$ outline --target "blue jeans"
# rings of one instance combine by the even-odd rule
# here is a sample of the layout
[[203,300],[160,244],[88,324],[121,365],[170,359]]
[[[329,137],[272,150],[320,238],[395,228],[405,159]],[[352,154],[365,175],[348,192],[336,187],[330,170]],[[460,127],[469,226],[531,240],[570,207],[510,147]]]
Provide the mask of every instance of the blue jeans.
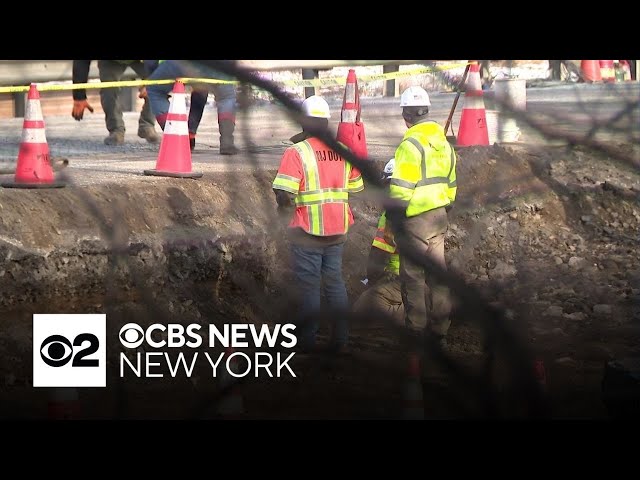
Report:
[[[204,85],[197,85],[196,92],[196,102],[191,104],[195,113],[190,112],[189,125],[195,132],[202,116],[202,111],[206,103],[206,96],[204,92],[211,90],[214,94],[218,116],[224,118],[235,118],[236,104],[236,88],[234,84],[208,84]],[[215,78],[223,80],[232,80],[234,79],[220,72],[214,71],[187,61],[167,60],[160,64],[147,79],[151,80],[172,79],[180,77],[203,78]],[[161,85],[151,85],[147,86],[148,99],[154,116],[157,117],[167,113],[170,105],[169,96],[173,88],[173,84],[163,84]],[[192,103],[194,98],[192,94]]]
[[298,331],[298,344],[304,347],[314,346],[319,325],[317,314],[321,307],[321,288],[324,280],[324,292],[329,308],[335,311],[333,315],[334,321],[333,337],[332,342],[337,346],[346,345],[348,338],[348,328],[346,312],[349,306],[346,288],[342,275],[342,260],[344,243],[325,247],[306,247],[292,244],[291,250],[292,254],[293,270],[302,302],[300,315],[296,322]]

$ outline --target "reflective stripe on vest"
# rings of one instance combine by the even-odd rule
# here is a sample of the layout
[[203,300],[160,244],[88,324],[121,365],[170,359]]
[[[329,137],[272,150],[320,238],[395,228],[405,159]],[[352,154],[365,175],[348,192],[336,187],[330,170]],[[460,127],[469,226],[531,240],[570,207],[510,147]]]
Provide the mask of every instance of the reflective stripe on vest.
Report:
[[384,234],[386,222],[386,217],[384,213],[383,213],[380,218],[377,226],[377,230],[372,245],[382,250],[391,253],[395,253],[396,247],[387,243],[384,237]]
[[386,222],[386,216],[384,212],[380,218],[378,223],[376,235],[372,243],[373,246],[391,254],[387,264],[384,269],[385,271],[399,276],[399,270],[400,260],[399,255],[396,251],[396,247],[389,244],[384,238],[384,234]]
[[445,206],[451,203],[455,197],[456,182],[455,178],[450,181],[455,165],[455,151],[449,146],[450,151],[447,156],[447,144],[442,143],[443,147],[439,149],[430,144],[430,151],[429,166],[433,166],[443,175],[446,171],[447,176],[442,175],[430,176],[427,166],[426,150],[416,138],[409,137],[404,140],[415,146],[421,156],[421,178],[415,183],[397,178],[391,178],[391,191],[404,189],[414,191],[409,195],[411,199],[407,207],[406,214],[409,217],[437,208]]
[[308,216],[309,230],[310,235],[324,236],[324,223],[322,205],[329,203],[339,203],[343,204],[344,229],[342,233],[346,233],[349,225],[348,208],[348,190],[347,186],[349,173],[349,167],[346,161],[343,161],[345,171],[344,176],[343,188],[320,188],[320,178],[315,153],[312,147],[306,140],[294,145],[301,159],[303,168],[304,178],[304,190],[299,191],[295,199],[296,206],[305,208]]

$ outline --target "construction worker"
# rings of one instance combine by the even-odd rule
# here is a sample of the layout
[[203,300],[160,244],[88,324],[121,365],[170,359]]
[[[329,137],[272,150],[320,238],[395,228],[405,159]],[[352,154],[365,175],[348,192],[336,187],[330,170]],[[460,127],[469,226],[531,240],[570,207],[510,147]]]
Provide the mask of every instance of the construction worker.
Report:
[[[188,128],[190,144],[190,150],[193,152],[195,148],[197,130],[204,112],[208,98],[208,92],[206,88],[204,89],[192,88],[190,99],[188,119]],[[148,78],[150,77],[160,64],[164,62],[164,60],[144,60],[144,64]]]
[[287,234],[291,250],[294,277],[301,296],[301,312],[296,322],[298,326],[298,347],[305,350],[315,350],[318,320],[315,314],[321,310],[321,285],[324,281],[324,292],[329,308],[336,310],[332,339],[330,348],[339,353],[346,353],[348,334],[347,317],[338,312],[348,310],[349,305],[346,287],[342,275],[342,256],[347,233],[354,220],[349,203],[349,194],[362,191],[364,187],[360,172],[312,133],[319,131],[328,131],[330,112],[327,102],[321,96],[313,95],[302,102],[302,117],[300,121],[303,131],[292,138],[294,145],[285,150],[276,176],[272,184],[279,212],[288,222]]
[[[378,222],[376,233],[370,249],[368,258],[366,284],[368,288],[363,292],[354,305],[354,312],[382,312],[390,316],[399,324],[404,324],[404,310],[402,302],[401,286],[399,276],[400,261],[396,245],[390,230],[385,228],[386,224],[386,215],[383,211]],[[385,184],[389,184],[394,167],[395,159],[390,159],[383,169],[382,180]]]
[[[215,98],[220,138],[220,155],[234,155],[239,152],[234,143],[234,139],[236,104],[236,86],[232,83],[220,83],[212,84],[193,85],[193,89],[198,91],[202,101],[205,92],[212,91]],[[195,62],[180,60],[166,60],[161,62],[149,77],[150,80],[175,79],[182,77],[201,78],[210,78],[228,81],[234,80],[231,76],[213,70]],[[152,110],[160,126],[164,129],[169,106],[169,96],[173,88],[171,84],[164,85],[149,85],[147,89]],[[200,113],[196,123],[195,117],[189,119],[195,122],[188,126],[197,129],[202,113]],[[195,129],[193,143],[195,147]]]
[[[117,87],[100,88],[101,105],[105,115],[105,122],[109,134],[104,140],[105,145],[123,145],[125,136],[125,125],[120,100],[121,88]],[[140,78],[145,78],[145,72],[142,60],[98,60],[99,77],[101,82],[113,82],[122,80],[124,74],[127,68],[132,68]],[[144,104],[138,121],[138,136],[145,139],[150,143],[159,143],[160,137],[155,130],[155,119],[152,114],[149,102],[146,97],[146,92],[143,86],[140,90],[139,97],[144,99]],[[73,102],[72,117],[78,121],[83,119],[84,111],[88,110],[93,114],[93,107],[88,103],[85,89],[72,90]],[[73,60],[72,79],[73,83],[88,83],[91,60]]]
[[[446,270],[444,243],[448,222],[447,211],[455,200],[457,191],[456,176],[456,153],[446,138],[444,130],[440,125],[428,118],[430,102],[427,92],[419,86],[412,86],[405,90],[401,97],[402,116],[408,129],[395,152],[395,166],[389,190],[390,198],[396,201],[398,207],[387,210],[387,217],[395,225],[402,223],[402,229],[394,236],[400,252],[400,275],[406,327],[416,332],[423,332],[443,348],[447,347],[446,335],[450,325],[451,302],[448,286],[436,281],[429,269],[415,263],[407,257],[407,252],[411,251],[432,261],[442,269]],[[429,285],[429,319],[427,315],[428,306],[425,301],[425,285]]]

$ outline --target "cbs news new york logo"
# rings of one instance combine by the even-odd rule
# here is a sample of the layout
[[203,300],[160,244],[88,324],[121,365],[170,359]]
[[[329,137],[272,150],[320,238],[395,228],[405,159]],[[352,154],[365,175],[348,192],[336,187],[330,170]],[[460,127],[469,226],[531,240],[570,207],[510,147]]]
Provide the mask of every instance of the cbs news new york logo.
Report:
[[33,314],[33,387],[106,387],[106,314]]

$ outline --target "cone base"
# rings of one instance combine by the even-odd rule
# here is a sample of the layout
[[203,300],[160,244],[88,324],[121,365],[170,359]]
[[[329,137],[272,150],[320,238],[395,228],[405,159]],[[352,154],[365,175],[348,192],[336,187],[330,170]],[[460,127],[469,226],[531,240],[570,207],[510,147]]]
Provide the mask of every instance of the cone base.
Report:
[[37,189],[58,188],[62,188],[66,186],[66,184],[62,182],[42,183],[35,183],[17,182],[13,181],[11,182],[6,182],[0,183],[0,186],[7,188],[14,188]]
[[200,172],[194,172],[186,173],[165,171],[154,169],[149,170],[144,170],[144,175],[178,178],[201,178],[204,174]]

